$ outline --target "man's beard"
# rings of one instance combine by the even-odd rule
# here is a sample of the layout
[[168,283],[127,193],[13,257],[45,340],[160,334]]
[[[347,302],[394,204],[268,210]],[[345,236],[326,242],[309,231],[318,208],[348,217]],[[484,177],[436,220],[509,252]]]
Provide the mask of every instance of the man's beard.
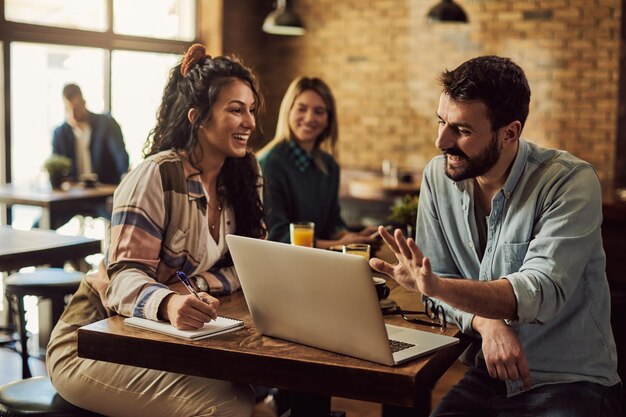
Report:
[[455,182],[459,182],[469,178],[474,178],[483,175],[491,169],[496,164],[500,157],[501,152],[498,146],[497,136],[497,132],[494,132],[490,144],[481,156],[471,159],[462,151],[458,147],[447,148],[443,150],[444,155],[450,155],[463,158],[466,162],[465,167],[451,171],[448,167],[448,157],[445,158],[444,169],[445,174]]

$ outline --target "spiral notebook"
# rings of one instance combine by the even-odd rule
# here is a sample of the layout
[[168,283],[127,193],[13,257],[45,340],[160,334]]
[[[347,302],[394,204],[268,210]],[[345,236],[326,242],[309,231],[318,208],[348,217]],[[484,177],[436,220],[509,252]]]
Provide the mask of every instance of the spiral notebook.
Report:
[[193,330],[182,330],[175,327],[168,322],[145,319],[137,317],[126,318],[123,322],[127,325],[181,338],[190,339],[198,339],[210,337],[221,334],[227,333],[243,327],[244,322],[236,319],[220,316],[216,319],[204,324],[201,328]]

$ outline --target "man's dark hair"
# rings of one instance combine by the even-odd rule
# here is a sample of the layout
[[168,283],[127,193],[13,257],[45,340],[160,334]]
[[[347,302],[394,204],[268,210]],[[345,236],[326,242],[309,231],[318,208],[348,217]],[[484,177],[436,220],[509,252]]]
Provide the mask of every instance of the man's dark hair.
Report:
[[452,71],[445,70],[438,79],[443,88],[443,92],[456,101],[478,100],[484,103],[487,108],[493,131],[498,129],[516,120],[520,122],[523,128],[529,112],[529,106],[531,91],[524,73],[522,69],[508,58],[493,56],[482,56],[468,60]]
[[70,84],[66,84],[63,89],[63,97],[68,101],[72,99],[77,96],[82,97],[82,93],[80,88],[77,84],[71,83]]

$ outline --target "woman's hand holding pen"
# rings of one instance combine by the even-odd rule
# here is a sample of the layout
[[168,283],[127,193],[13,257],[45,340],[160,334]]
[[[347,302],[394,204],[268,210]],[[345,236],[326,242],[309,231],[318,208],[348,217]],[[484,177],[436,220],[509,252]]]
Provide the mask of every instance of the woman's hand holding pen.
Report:
[[217,309],[219,305],[219,300],[203,292],[195,294],[171,294],[162,301],[159,311],[161,316],[175,327],[179,329],[196,329],[202,327],[205,323],[217,318]]
[[192,329],[196,329],[202,327],[205,323],[217,318],[217,308],[219,305],[219,300],[204,292],[198,293],[193,286],[188,276],[182,271],[176,271],[175,275],[188,291],[189,295],[173,294],[166,297],[162,302],[159,308],[159,315],[170,322],[176,328],[185,330]]

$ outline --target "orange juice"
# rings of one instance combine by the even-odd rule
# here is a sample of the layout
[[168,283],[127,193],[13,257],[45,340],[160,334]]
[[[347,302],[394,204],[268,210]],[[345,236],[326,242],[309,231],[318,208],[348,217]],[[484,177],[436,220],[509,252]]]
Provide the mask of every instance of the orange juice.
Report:
[[291,244],[294,245],[313,247],[314,245],[314,222],[295,222],[290,224],[290,230]]
[[291,243],[294,245],[313,247],[313,236],[314,234],[312,229],[298,228],[293,230],[291,238]]
[[366,260],[369,260],[370,258],[369,252],[365,251],[349,250],[351,251],[345,252],[353,255],[357,255],[362,257]]
[[350,244],[343,247],[343,253],[348,254],[357,255],[363,257],[367,262],[370,258],[370,245],[366,244]]

